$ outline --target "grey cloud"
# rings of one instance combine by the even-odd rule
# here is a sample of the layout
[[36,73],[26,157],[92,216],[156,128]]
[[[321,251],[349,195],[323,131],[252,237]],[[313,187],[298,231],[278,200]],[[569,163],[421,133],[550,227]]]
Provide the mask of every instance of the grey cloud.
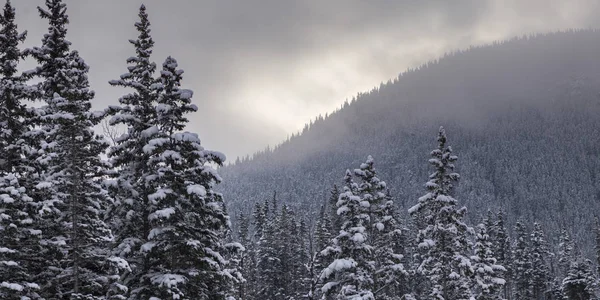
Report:
[[[394,1],[329,0],[286,1],[274,0],[246,1],[220,0],[148,0],[147,5],[153,27],[153,36],[156,42],[155,61],[159,64],[168,54],[176,57],[185,71],[185,85],[195,90],[195,100],[201,110],[191,118],[190,129],[199,133],[208,148],[224,151],[231,159],[279,142],[317,114],[330,111],[341,104],[346,98],[395,76],[406,68],[418,65],[449,51],[525,33],[538,32],[577,27],[597,27],[600,5],[598,1],[499,0],[495,1],[464,0]],[[138,1],[108,0],[66,0],[71,18],[70,39],[91,66],[90,79],[97,94],[96,109],[112,104],[126,91],[109,87],[107,81],[117,77],[126,70],[125,59],[134,53],[127,40],[136,36],[133,24],[137,19]],[[31,31],[26,45],[37,45],[47,25],[38,19],[35,7],[44,3],[40,0],[13,0],[18,10],[19,27]]]

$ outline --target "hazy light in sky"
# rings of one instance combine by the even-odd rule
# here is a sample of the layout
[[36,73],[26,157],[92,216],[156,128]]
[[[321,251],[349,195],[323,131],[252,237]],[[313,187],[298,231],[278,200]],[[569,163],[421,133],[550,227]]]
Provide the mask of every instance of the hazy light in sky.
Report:
[[[600,1],[497,0],[493,1],[375,1],[345,0],[323,1],[287,1],[271,0],[249,1],[209,0],[145,1],[150,15],[156,47],[153,58],[159,66],[167,55],[173,55],[185,71],[184,86],[195,91],[194,101],[201,108],[191,119],[189,130],[198,132],[207,148],[225,152],[230,160],[277,143],[318,115],[330,112],[357,93],[369,90],[408,68],[417,66],[450,51],[528,33],[552,31],[562,29],[597,27]],[[67,0],[71,21],[69,39],[91,67],[90,81],[97,95],[94,105],[97,110],[114,103],[126,90],[109,87],[108,82],[126,71],[125,59],[133,54],[133,47],[126,41],[137,36],[132,24],[137,21],[138,1],[108,0]],[[38,45],[48,25],[39,18],[35,6],[44,4],[42,0],[19,1],[14,2],[20,29],[30,30],[26,46]]]

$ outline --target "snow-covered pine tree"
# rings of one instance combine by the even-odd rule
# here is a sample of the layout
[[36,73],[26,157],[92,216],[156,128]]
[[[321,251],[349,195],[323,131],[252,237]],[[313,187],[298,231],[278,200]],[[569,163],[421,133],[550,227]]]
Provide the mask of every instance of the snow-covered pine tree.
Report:
[[251,272],[252,267],[253,269],[252,259],[250,255],[253,251],[254,246],[249,236],[250,232],[250,221],[248,217],[240,211],[237,218],[238,224],[238,234],[237,232],[238,239],[245,249],[245,251],[241,254],[239,266],[240,266],[240,271],[245,280],[237,285],[237,290],[238,292],[237,297],[240,299],[248,299],[248,287],[250,287],[253,282],[249,275]]
[[596,256],[595,258],[596,260],[596,274],[600,274],[600,220],[598,216],[596,216],[595,219],[595,225],[594,229],[595,237],[595,243],[594,248]]
[[[277,234],[281,220],[287,218],[286,211],[284,211],[283,215],[276,212],[269,214],[269,218],[266,219],[262,234],[257,244],[256,258],[257,262],[256,281],[257,288],[256,295],[256,299],[280,299],[282,296],[282,285],[279,281],[283,279],[279,277],[281,271],[280,244],[277,242],[282,239]],[[261,211],[265,212],[264,207],[269,206],[266,200]]]
[[103,212],[110,201],[99,180],[107,166],[100,156],[108,146],[104,139],[92,130],[100,122],[104,114],[90,111],[94,92],[90,90],[87,75],[89,68],[77,52],[69,50],[71,43],[66,40],[68,17],[66,13],[66,4],[61,0],[46,0],[46,8],[38,7],[40,15],[49,22],[49,30],[42,40],[42,46],[26,50],[40,65],[29,73],[41,79],[38,85],[38,98],[45,103],[38,111],[35,120],[43,141],[39,152],[43,153],[40,158],[47,167],[36,187],[39,191],[38,196],[41,204],[40,213],[43,217],[42,245],[47,245],[46,250],[39,254],[44,255],[45,271],[39,272],[43,296],[47,298],[66,297],[73,299],[100,299],[107,293],[111,265],[105,245],[112,240],[111,230],[103,221]]
[[132,93],[125,95],[119,99],[120,105],[111,107],[106,111],[111,115],[110,124],[125,126],[125,133],[118,138],[115,145],[111,147],[108,156],[114,169],[119,171],[113,173],[113,180],[109,182],[111,194],[115,201],[109,212],[111,216],[115,236],[114,253],[123,259],[128,263],[128,271],[122,275],[120,284],[130,288],[130,298],[141,297],[150,288],[142,277],[149,271],[149,262],[145,253],[141,250],[141,246],[147,242],[151,227],[149,216],[154,210],[148,195],[154,193],[148,186],[146,181],[156,175],[151,172],[149,162],[151,157],[143,150],[149,141],[157,136],[157,81],[153,76],[157,67],[150,59],[154,43],[150,35],[150,24],[145,6],[141,5],[139,12],[140,21],[136,22],[135,27],[139,33],[138,38],[129,42],[135,47],[136,55],[127,59],[128,67],[128,72],[120,76],[120,79],[110,81],[110,85],[134,89]]
[[325,203],[321,205],[318,219],[315,223],[312,237],[309,240],[309,247],[311,255],[311,259],[308,265],[308,271],[310,279],[307,296],[310,299],[317,299],[319,291],[319,271],[321,270],[330,263],[327,257],[323,256],[320,252],[331,242],[331,223],[329,215],[327,203],[329,198]]
[[495,300],[504,299],[501,294],[502,288],[505,282],[503,274],[505,270],[503,266],[499,265],[493,253],[493,244],[488,235],[486,226],[483,224],[479,224],[476,229],[476,238],[474,248],[474,255],[470,258],[473,264],[474,276],[474,297],[478,300]]
[[550,275],[548,260],[550,254],[543,230],[539,223],[535,222],[533,230],[531,234],[531,261],[532,265],[531,276],[534,299],[545,299],[545,298],[549,291]]
[[329,216],[327,212],[327,207],[323,204],[320,209],[319,218],[315,224],[314,235],[314,246],[315,252],[319,252],[325,248],[328,244],[330,242],[332,233],[330,231],[331,226],[331,222]]
[[569,300],[580,300],[597,299],[597,286],[598,282],[593,272],[592,261],[579,259],[572,262],[568,270],[567,274],[562,283],[562,287],[561,289],[564,299]]
[[226,252],[224,241],[225,234],[229,229],[229,219],[224,209],[222,195],[214,191],[213,187],[222,181],[212,165],[221,166],[226,158],[222,153],[206,150],[202,147],[197,134],[183,131],[188,122],[186,115],[197,110],[196,106],[191,103],[192,92],[181,88],[182,70],[178,68],[177,61],[169,56],[164,63],[161,73],[158,102],[156,108],[157,124],[150,130],[156,133],[142,149],[149,158],[150,176],[145,177],[145,184],[151,209],[148,218],[150,228],[147,240],[141,247],[146,259],[147,267],[142,277],[146,288],[137,295],[142,298],[175,299],[225,299],[237,271],[228,269],[224,256]]
[[337,212],[341,219],[342,225],[340,232],[332,241],[331,245],[321,252],[325,256],[332,257],[332,262],[320,273],[320,279],[323,284],[322,289],[325,299],[342,299],[371,300],[375,299],[373,291],[373,282],[372,275],[375,269],[372,257],[372,246],[368,244],[367,228],[369,224],[368,208],[370,203],[361,199],[358,191],[359,187],[353,180],[351,171],[347,170],[344,181],[345,185],[337,203]]
[[10,1],[7,1],[0,17],[0,73],[2,77],[0,81],[0,267],[0,299],[33,299],[38,298],[36,291],[40,287],[32,280],[35,271],[30,268],[29,260],[37,256],[38,231],[32,217],[36,212],[31,198],[27,195],[22,178],[27,175],[26,170],[26,165],[22,158],[25,154],[22,150],[24,135],[28,130],[27,120],[31,117],[22,101],[29,96],[29,89],[26,83],[27,78],[18,73],[17,67],[24,55],[18,46],[25,40],[26,32],[20,33],[15,22],[15,11]]
[[295,280],[293,283],[293,294],[295,299],[299,299],[306,298],[309,289],[311,278],[307,267],[310,262],[310,255],[308,243],[309,237],[309,230],[304,218],[295,214],[297,219],[295,226],[295,230],[293,233],[294,238],[292,246],[292,262],[291,264],[294,271]]
[[558,252],[559,277],[563,278],[565,277],[570,267],[570,266],[574,259],[574,253],[575,247],[574,243],[571,238],[570,235],[566,229],[562,229],[559,237]]
[[378,178],[374,166],[374,161],[373,157],[369,155],[365,163],[361,164],[359,169],[355,169],[354,173],[360,180],[358,191],[359,195],[364,203],[370,203],[366,210],[369,216],[369,225],[367,229],[369,244],[373,247],[372,256],[374,260],[374,272],[372,275],[374,283],[374,294],[377,299],[388,299],[396,294],[403,294],[409,291],[399,291],[395,289],[401,285],[406,279],[407,273],[402,262],[403,258],[402,254],[396,252],[405,245],[397,245],[402,233],[395,218],[394,207],[394,203],[388,193],[386,183]]
[[469,257],[471,252],[469,238],[473,233],[473,229],[466,225],[463,220],[466,211],[465,207],[457,208],[457,200],[452,197],[455,182],[459,179],[459,175],[454,172],[454,163],[458,158],[452,154],[452,148],[446,145],[447,141],[445,130],[441,126],[437,137],[438,147],[430,153],[432,157],[428,162],[435,168],[435,172],[430,175],[426,186],[428,193],[419,199],[417,204],[409,209],[409,213],[421,221],[418,236],[418,246],[422,252],[420,256],[420,264],[417,270],[427,278],[429,284],[427,297],[434,299],[468,299],[472,298],[470,278],[473,272]]
[[495,236],[493,252],[497,260],[498,264],[503,266],[505,269],[504,275],[505,283],[503,287],[503,297],[506,299],[510,299],[512,286],[512,261],[510,260],[511,250],[511,241],[508,235],[507,230],[505,223],[505,216],[504,211],[500,210],[496,215],[496,220],[494,224],[495,232],[496,236]]
[[19,144],[23,138],[23,134],[27,131],[27,125],[25,122],[29,115],[26,105],[21,101],[31,96],[26,82],[28,77],[18,73],[17,69],[18,65],[25,55],[18,46],[25,41],[26,36],[26,32],[19,32],[15,22],[16,12],[10,1],[7,1],[0,17],[0,73],[2,77],[0,83],[0,173],[5,174],[13,172],[17,167],[21,166],[22,162],[21,153]]
[[531,300],[535,299],[533,293],[532,271],[533,265],[532,267],[530,240],[527,230],[521,221],[517,221],[515,225],[515,242],[512,255],[513,265],[512,263],[513,268],[512,272],[514,285],[514,294],[513,299],[526,300]]
[[342,225],[341,217],[337,212],[338,208],[337,203],[339,199],[340,191],[337,185],[334,185],[329,193],[329,198],[327,207],[329,207],[329,211],[328,213],[331,225],[329,229],[332,235],[337,235]]

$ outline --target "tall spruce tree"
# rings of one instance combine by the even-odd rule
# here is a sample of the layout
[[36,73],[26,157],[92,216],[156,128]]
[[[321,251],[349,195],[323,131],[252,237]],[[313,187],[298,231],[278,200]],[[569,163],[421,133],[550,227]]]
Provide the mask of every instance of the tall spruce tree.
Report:
[[563,278],[565,277],[570,267],[571,263],[574,259],[574,254],[575,246],[567,230],[563,229],[560,234],[559,239],[558,250],[558,254],[559,276]]
[[438,147],[430,153],[432,157],[429,161],[436,171],[430,175],[426,186],[428,193],[419,199],[417,204],[409,209],[409,213],[421,221],[418,236],[418,246],[421,250],[420,263],[417,270],[427,278],[429,284],[427,297],[434,299],[468,299],[472,298],[470,278],[473,272],[469,257],[470,249],[469,238],[473,233],[473,229],[466,225],[463,219],[466,212],[466,207],[458,208],[457,200],[452,197],[455,182],[459,179],[459,175],[454,172],[454,163],[458,158],[452,154],[452,148],[446,145],[447,141],[445,131],[441,126],[437,137]]
[[532,275],[532,267],[530,239],[527,230],[521,221],[517,221],[515,225],[515,243],[513,249],[512,259],[513,261],[513,268],[512,272],[514,285],[514,295],[513,299],[531,300],[534,299]]
[[373,157],[369,155],[365,163],[361,164],[359,169],[355,169],[354,173],[360,180],[358,191],[363,203],[370,203],[366,211],[369,216],[369,225],[367,229],[369,240],[369,244],[373,246],[372,254],[375,269],[372,275],[374,283],[374,290],[375,296],[379,299],[387,299],[399,293],[401,295],[408,291],[396,290],[405,280],[407,273],[402,262],[403,258],[402,254],[398,253],[404,245],[397,244],[402,234],[394,212],[394,203],[389,195],[386,183],[378,178],[374,166],[374,161]]
[[337,203],[339,200],[340,191],[337,185],[334,185],[329,193],[329,199],[328,203],[329,211],[329,218],[331,224],[330,231],[332,235],[337,235],[338,231],[342,227],[342,223],[340,215],[339,216],[337,212],[338,208]]
[[549,291],[550,276],[549,261],[548,261],[550,254],[543,230],[540,223],[535,222],[531,236],[531,276],[534,299],[545,299]]
[[148,218],[150,228],[147,240],[141,247],[147,260],[148,267],[143,279],[150,290],[143,297],[170,298],[189,298],[224,299],[231,283],[225,258],[224,233],[229,231],[229,220],[224,208],[222,195],[214,191],[213,187],[221,181],[212,164],[221,166],[226,158],[220,152],[204,150],[196,133],[183,132],[188,121],[186,115],[197,110],[197,106],[191,103],[192,91],[180,88],[183,71],[179,68],[176,60],[170,57],[164,63],[161,73],[158,102],[156,106],[157,122],[153,130],[157,133],[143,148],[144,153],[149,156],[150,173],[157,175],[146,176],[146,188],[151,192],[148,197],[151,208]]
[[495,235],[494,246],[493,251],[499,265],[502,265],[505,269],[504,275],[505,283],[503,287],[503,297],[506,299],[510,299],[512,286],[512,262],[510,258],[511,254],[511,241],[508,235],[507,229],[505,223],[505,214],[501,209],[496,216],[496,220],[494,224],[496,237]]
[[240,265],[240,271],[245,280],[239,283],[237,289],[238,292],[237,297],[240,299],[248,299],[248,289],[251,285],[253,281],[250,277],[251,271],[253,268],[251,253],[253,253],[254,246],[249,236],[250,232],[250,221],[248,217],[244,214],[240,212],[237,218],[239,224],[238,227],[238,234],[237,232],[238,239],[245,249],[246,250],[241,253],[239,267]]
[[503,299],[500,293],[505,282],[503,274],[505,270],[503,266],[499,265],[493,253],[493,244],[488,235],[486,226],[483,224],[479,224],[476,229],[476,241],[474,247],[474,254],[471,258],[473,263],[474,275],[474,285],[475,299],[480,300],[494,300]]
[[596,274],[600,274],[600,220],[597,215],[595,218],[595,225],[594,229],[595,237],[595,243],[594,248],[596,256],[595,258],[596,260]]
[[29,116],[28,110],[23,100],[31,97],[31,92],[26,82],[29,77],[19,73],[17,69],[18,65],[25,56],[25,53],[18,46],[25,41],[27,32],[19,32],[15,22],[16,12],[10,1],[7,1],[0,17],[0,73],[2,77],[0,80],[0,172],[3,174],[14,172],[22,163],[22,155],[20,149],[20,144],[24,134],[27,130],[27,126],[26,122]]
[[30,269],[30,259],[37,256],[37,250],[35,246],[38,242],[39,230],[33,220],[36,213],[33,199],[27,195],[27,190],[22,179],[27,177],[26,167],[23,150],[25,134],[28,130],[28,121],[31,116],[22,100],[30,97],[30,90],[26,83],[27,78],[18,72],[17,67],[24,55],[18,46],[25,40],[26,32],[20,33],[15,22],[15,10],[10,1],[7,1],[0,17],[0,70],[2,77],[0,81],[0,267],[0,299],[34,299],[40,296],[36,293],[40,286],[32,280],[36,270]]
[[138,38],[129,42],[134,46],[136,55],[127,59],[128,72],[120,76],[120,79],[110,81],[110,85],[134,89],[132,93],[125,95],[119,99],[120,105],[111,107],[106,111],[111,114],[110,125],[124,125],[126,132],[116,140],[108,153],[113,168],[118,171],[113,173],[114,179],[110,181],[111,193],[115,201],[110,210],[115,236],[114,253],[126,261],[128,265],[119,284],[129,287],[130,299],[144,298],[151,288],[145,275],[150,271],[149,258],[140,246],[148,242],[151,227],[149,215],[155,211],[149,196],[154,193],[148,184],[149,179],[157,175],[152,173],[149,155],[143,150],[149,141],[157,137],[157,81],[153,76],[157,67],[150,59],[154,43],[150,34],[150,24],[145,6],[141,5],[139,12],[140,21],[136,22],[135,27],[139,33]]
[[323,255],[331,257],[333,261],[320,273],[320,279],[323,284],[321,291],[327,299],[375,299],[373,291],[373,280],[372,275],[375,269],[372,257],[372,246],[368,244],[369,239],[368,235],[369,215],[367,210],[370,204],[359,196],[359,186],[354,182],[351,171],[347,170],[345,177],[345,185],[337,203],[337,212],[341,219],[342,225],[338,235],[333,239],[331,245],[322,251]]
[[39,129],[41,140],[40,159],[45,165],[45,171],[36,186],[38,192],[37,199],[41,204],[40,213],[44,227],[42,235],[42,245],[47,245],[43,252],[46,266],[45,271],[39,272],[43,296],[47,298],[100,299],[107,293],[111,264],[104,245],[112,240],[111,231],[103,221],[103,212],[110,201],[99,180],[107,166],[100,156],[108,146],[101,136],[95,134],[93,128],[103,119],[103,113],[91,112],[91,102],[95,93],[90,90],[87,75],[89,68],[77,52],[70,50],[71,43],[66,39],[68,19],[66,4],[59,0],[46,0],[46,8],[38,7],[40,15],[49,22],[48,32],[42,40],[42,46],[26,50],[40,65],[30,73],[42,80],[38,85],[39,98],[44,104],[36,113],[35,124]]
[[[280,251],[278,241],[281,237],[277,236],[278,229],[282,219],[287,219],[286,210],[283,215],[272,212],[267,219],[257,246],[257,269],[256,279],[257,289],[256,296],[260,299],[270,298],[275,299],[279,299],[283,297],[282,285],[279,281],[283,279],[280,276],[282,271],[281,264]],[[269,206],[266,200],[263,207]]]

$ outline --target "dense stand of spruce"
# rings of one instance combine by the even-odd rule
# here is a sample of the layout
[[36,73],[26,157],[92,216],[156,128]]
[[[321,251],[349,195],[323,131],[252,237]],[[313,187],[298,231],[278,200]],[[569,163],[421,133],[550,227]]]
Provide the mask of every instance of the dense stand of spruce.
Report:
[[[465,299],[511,299],[520,300],[559,299],[597,299],[600,268],[600,251],[594,262],[582,256],[567,230],[560,232],[558,249],[551,249],[540,223],[527,224],[517,221],[512,237],[505,223],[505,212],[488,212],[475,227],[465,221],[466,208],[453,198],[454,186],[460,176],[452,170],[457,159],[448,145],[444,129],[440,128],[437,147],[432,151],[429,163],[434,170],[425,185],[426,192],[405,215],[396,211],[386,183],[377,177],[373,158],[369,155],[366,161],[353,171],[347,170],[341,188],[334,186],[328,198],[324,200],[318,218],[310,230],[305,215],[277,202],[277,194],[261,203],[257,203],[251,215],[241,214],[237,217],[239,227],[237,235],[247,250],[236,255],[237,266],[246,280],[237,283],[238,299]],[[596,226],[596,249],[600,250],[600,227]]]
[[[117,105],[100,112],[91,111],[92,92],[87,77],[88,67],[66,38],[69,20],[63,0],[46,0],[46,6],[38,11],[50,24],[39,48],[19,49],[27,34],[17,31],[14,9],[8,0],[0,17],[0,275],[0,299],[131,299],[150,300],[183,299],[355,299],[448,299],[457,300],[511,299],[520,300],[559,299],[596,299],[600,260],[600,225],[596,226],[596,262],[586,259],[565,227],[554,250],[548,242],[541,224],[517,221],[513,230],[507,229],[505,212],[490,212],[474,225],[467,222],[467,211],[455,197],[455,186],[459,178],[453,167],[457,160],[441,127],[429,163],[433,168],[422,197],[415,199],[407,214],[400,211],[386,182],[380,179],[371,155],[354,170],[346,170],[340,186],[334,186],[322,205],[315,221],[273,197],[256,203],[251,214],[238,214],[236,232],[232,232],[222,196],[213,189],[221,180],[214,167],[224,163],[223,154],[203,149],[196,134],[185,131],[186,115],[199,109],[191,102],[192,91],[181,88],[182,72],[174,58],[168,57],[158,71],[151,59],[153,44],[146,7],[141,6],[136,27],[140,36],[130,41],[135,50],[125,73],[109,84],[130,89]],[[93,128],[106,119],[126,130],[109,145]],[[34,69],[21,73],[16,67],[26,57],[38,62]]]
[[[87,75],[89,68],[67,39],[68,16],[66,4],[61,0],[46,0],[45,7],[38,7],[40,16],[48,21],[49,26],[40,46],[27,49],[18,48],[27,35],[18,31],[15,22],[15,10],[8,0],[0,17],[0,237],[0,299],[141,299],[225,299],[234,294],[233,283],[244,280],[227,255],[243,249],[238,243],[225,243],[230,230],[222,195],[212,189],[221,180],[214,167],[223,164],[225,157],[217,152],[205,150],[196,134],[183,131],[187,123],[186,115],[199,109],[191,103],[192,91],[181,88],[182,72],[174,58],[168,57],[159,69],[151,60],[153,44],[146,8],[142,5],[136,25],[139,37],[131,40],[133,56],[127,59],[126,73],[109,84],[130,89],[129,93],[119,98],[119,105],[97,112],[91,110],[94,93],[90,88]],[[125,130],[111,145],[93,130],[103,119]],[[27,58],[35,60],[38,66],[26,72],[18,72],[18,64]]]

